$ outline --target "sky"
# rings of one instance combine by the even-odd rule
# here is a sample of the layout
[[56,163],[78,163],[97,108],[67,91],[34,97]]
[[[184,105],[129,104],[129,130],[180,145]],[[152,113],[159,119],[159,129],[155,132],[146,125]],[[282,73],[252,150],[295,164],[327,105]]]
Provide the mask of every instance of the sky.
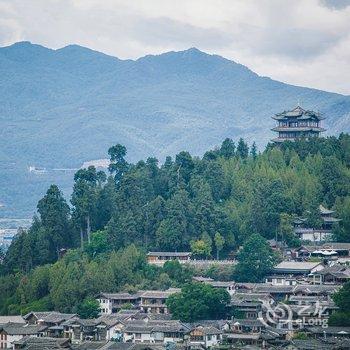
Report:
[[350,95],[350,0],[172,0],[0,0],[0,46],[6,46],[19,41],[28,41],[52,48],[60,48],[70,44],[82,45],[123,59],[130,58],[134,59],[149,54],[157,54],[168,51],[178,51],[194,47],[206,52],[220,55],[245,65],[259,74],[292,84],[317,88]]

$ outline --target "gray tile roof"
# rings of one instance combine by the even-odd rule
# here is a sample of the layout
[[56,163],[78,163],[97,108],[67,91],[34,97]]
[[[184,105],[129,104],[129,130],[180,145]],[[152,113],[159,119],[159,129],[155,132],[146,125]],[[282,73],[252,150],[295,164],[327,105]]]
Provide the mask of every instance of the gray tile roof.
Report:
[[296,270],[307,271],[311,270],[322,263],[318,262],[306,262],[286,261],[282,261],[282,262],[276,265],[273,270],[276,272],[280,270]]
[[151,252],[147,253],[147,256],[162,256],[179,257],[186,257],[191,255],[191,252]]
[[48,328],[47,326],[39,325],[26,325],[28,324],[23,325],[22,323],[13,323],[9,322],[9,323],[2,325],[0,328],[1,329],[9,335],[34,335],[42,332]]

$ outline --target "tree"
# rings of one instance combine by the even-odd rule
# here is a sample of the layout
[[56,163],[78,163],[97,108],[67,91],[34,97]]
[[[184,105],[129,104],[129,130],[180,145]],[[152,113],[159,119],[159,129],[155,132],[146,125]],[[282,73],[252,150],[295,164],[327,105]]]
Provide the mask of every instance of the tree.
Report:
[[237,150],[236,154],[241,158],[244,159],[248,157],[249,149],[248,145],[246,144],[242,138],[240,138],[237,146]]
[[190,282],[192,276],[192,272],[188,266],[180,263],[177,259],[172,261],[166,261],[163,266],[163,269],[166,274],[170,277],[170,279],[174,280],[178,283],[182,283],[181,284]]
[[99,304],[97,300],[95,299],[90,298],[86,298],[83,302],[79,304],[77,308],[77,312],[80,318],[84,319],[88,319],[97,318],[99,314],[100,310]]
[[329,325],[334,326],[339,326],[346,327],[344,326],[350,327],[350,282],[346,282],[340,290],[333,295],[333,299],[335,303],[339,308],[334,314],[332,314],[329,320]]
[[229,293],[223,289],[216,289],[209,285],[201,283],[192,283],[190,284],[186,284],[182,289],[180,293],[176,293],[172,295],[167,299],[166,303],[174,319],[179,319],[184,322],[192,322],[197,320],[214,319],[225,319],[227,312],[227,307],[231,299]]
[[86,250],[89,255],[93,257],[97,255],[108,251],[111,249],[109,244],[108,243],[107,231],[98,231],[91,234],[91,242],[87,245]]
[[73,246],[73,239],[71,233],[69,218],[70,220],[70,209],[58,187],[52,184],[46,193],[46,194],[38,203],[37,207],[44,233],[44,239],[47,240],[49,247],[49,261],[55,261],[58,257],[60,248],[67,248]]
[[232,139],[228,138],[226,138],[222,143],[220,150],[220,155],[225,158],[228,159],[233,158],[235,155],[235,145]]
[[188,248],[190,239],[193,233],[193,208],[187,192],[186,190],[180,189],[175,193],[171,199],[167,201],[166,208],[167,216],[160,224],[156,232],[156,238],[158,247],[162,249],[171,250],[184,249]]
[[74,184],[71,202],[74,206],[73,213],[73,217],[80,230],[81,241],[81,245],[83,248],[83,232],[85,228],[88,242],[89,244],[92,227],[94,223],[96,215],[97,200],[101,182],[106,179],[101,172],[96,172],[95,166],[89,166],[88,169],[81,169],[76,172],[74,178],[75,182]]
[[297,236],[294,233],[292,222],[293,218],[292,216],[286,213],[281,213],[280,216],[280,222],[278,230],[278,234],[280,235],[282,242],[282,243],[286,243],[288,247],[297,247],[301,245],[301,243]]
[[235,269],[235,280],[243,282],[261,282],[263,279],[270,271],[276,262],[276,257],[274,253],[267,242],[263,237],[258,234],[253,234],[244,244],[241,250],[238,255],[238,263]]
[[178,184],[179,185],[181,180],[182,180],[186,183],[188,183],[192,174],[192,172],[194,168],[194,164],[193,160],[191,156],[188,152],[183,151],[176,155],[175,162]]
[[214,238],[215,246],[216,248],[216,252],[217,260],[219,260],[219,256],[220,252],[223,248],[225,243],[225,239],[223,238],[219,232],[216,232]]
[[208,242],[203,239],[198,239],[200,240],[191,241],[191,249],[193,256],[199,257],[202,258],[208,258],[211,254],[211,246]]
[[256,144],[254,141],[253,143],[250,150],[250,155],[253,157],[254,161],[257,157],[257,149]]
[[108,168],[111,174],[114,174],[114,178],[117,185],[121,180],[124,174],[127,170],[128,168],[128,164],[125,159],[126,153],[127,155],[127,151],[126,147],[120,144],[115,145],[109,148],[108,153],[110,157],[110,163],[109,168]]

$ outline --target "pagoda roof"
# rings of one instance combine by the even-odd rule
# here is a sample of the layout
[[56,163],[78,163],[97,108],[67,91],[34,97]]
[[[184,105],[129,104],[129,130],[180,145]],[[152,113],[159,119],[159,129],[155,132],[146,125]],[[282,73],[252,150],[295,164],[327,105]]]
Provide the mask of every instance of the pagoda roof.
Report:
[[295,118],[301,120],[314,119],[321,120],[325,118],[319,113],[311,110],[306,110],[301,107],[302,106],[298,106],[294,108],[294,109],[275,114],[276,115],[271,118],[278,120],[282,120],[291,118]]
[[322,132],[326,131],[326,129],[319,127],[310,127],[306,126],[308,127],[275,127],[271,129],[272,131],[283,132],[293,132],[297,131],[304,132],[311,131],[318,132]]
[[327,215],[335,213],[335,211],[333,210],[328,209],[323,206],[324,205],[319,205],[319,209],[321,214],[323,215]]

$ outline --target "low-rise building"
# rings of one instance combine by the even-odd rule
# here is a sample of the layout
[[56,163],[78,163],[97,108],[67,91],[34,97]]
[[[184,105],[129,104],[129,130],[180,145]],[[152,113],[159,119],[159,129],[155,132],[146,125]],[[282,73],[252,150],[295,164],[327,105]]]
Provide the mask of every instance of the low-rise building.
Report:
[[274,267],[272,271],[274,275],[278,275],[287,276],[285,275],[294,276],[307,276],[316,272],[324,269],[324,265],[320,262],[314,262],[294,261],[282,261],[282,262],[278,264]]
[[203,282],[206,283],[210,285],[215,288],[224,289],[231,295],[235,294],[235,282],[233,281],[216,281],[210,280],[212,281],[207,281]]
[[13,347],[13,342],[18,341],[27,336],[31,336],[40,337],[44,336],[46,331],[48,327],[43,325],[31,325],[20,323],[12,323],[10,322],[1,326],[0,327],[0,349],[9,349]]
[[325,284],[343,284],[349,281],[350,281],[350,268],[346,266],[335,264],[336,265],[329,266],[322,270],[315,273],[314,274],[313,279],[314,283]]
[[277,275],[270,275],[265,278],[265,282],[273,285],[280,286],[292,286],[297,284],[297,279],[294,277],[290,277],[290,275],[287,275],[279,274]]
[[69,339],[64,338],[60,338],[40,337],[27,336],[23,338],[12,343],[15,350],[20,349],[30,350],[31,349],[35,350],[62,349],[71,349],[71,344]]
[[217,346],[220,342],[222,338],[222,334],[223,332],[219,329],[215,327],[211,326],[206,326],[198,325],[194,327],[190,330],[189,337],[190,346],[202,346],[205,348],[209,348]]
[[140,293],[131,294],[129,293],[102,293],[102,292],[96,296],[96,300],[100,303],[100,311],[101,315],[108,315],[116,313],[126,306],[137,307],[139,306],[141,300]]
[[167,314],[168,310],[166,303],[167,298],[172,294],[180,292],[182,290],[175,288],[171,288],[165,291],[156,291],[158,290],[145,291],[140,294],[141,301],[140,302],[140,310],[146,313]]
[[191,253],[189,252],[149,252],[147,255],[147,260],[149,264],[163,265],[165,262],[170,261],[176,260],[180,262],[181,263],[185,263],[189,261],[191,257]]
[[186,336],[190,330],[187,326],[180,322],[175,320],[171,320],[165,321],[158,320],[138,321],[134,320],[127,323],[123,331],[123,338],[124,342],[141,343],[158,343],[165,344],[169,342],[176,343],[183,343],[187,339]]

